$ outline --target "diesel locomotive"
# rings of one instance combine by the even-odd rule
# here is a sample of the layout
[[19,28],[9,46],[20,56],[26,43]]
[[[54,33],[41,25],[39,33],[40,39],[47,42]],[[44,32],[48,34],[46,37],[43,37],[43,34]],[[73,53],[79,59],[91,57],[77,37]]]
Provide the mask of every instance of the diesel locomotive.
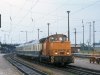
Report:
[[70,41],[68,41],[67,36],[63,34],[56,34],[52,35],[48,36],[50,37],[43,38],[37,41],[38,40],[35,40],[32,42],[27,43],[17,46],[16,49],[17,54],[20,55],[29,57],[33,57],[32,58],[37,60],[41,62],[51,63],[55,64],[54,63],[56,64],[57,63],[65,65],[71,63],[75,62],[74,61],[74,58],[71,52],[71,48]]

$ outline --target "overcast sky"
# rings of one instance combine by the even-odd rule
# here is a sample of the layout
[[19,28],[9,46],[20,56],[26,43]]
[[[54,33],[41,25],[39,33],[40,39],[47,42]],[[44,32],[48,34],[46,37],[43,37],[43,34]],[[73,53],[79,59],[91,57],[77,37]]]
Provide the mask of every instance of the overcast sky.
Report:
[[[59,33],[67,35],[68,27],[67,28],[68,20],[68,15],[66,11],[71,11],[70,14],[70,38],[72,43],[74,43],[74,30],[75,32],[74,28],[76,28],[77,34],[77,43],[82,43],[83,36],[82,31],[82,18],[83,20],[83,21],[85,29],[85,42],[86,44],[88,40],[89,42],[89,26],[90,24],[87,22],[91,22],[91,35],[92,36],[93,32],[93,21],[95,21],[95,30],[96,30],[95,34],[95,38],[96,42],[99,42],[100,40],[100,0],[0,0],[0,12],[2,20],[2,26],[0,30],[0,38],[1,42],[5,43],[22,43],[26,42],[26,36],[25,31],[27,31],[28,41],[32,40],[37,39],[37,33],[38,33],[37,29],[39,28],[41,32],[40,33],[40,38],[46,37],[47,35],[47,23],[50,23],[50,34],[55,34],[56,32]],[[94,38],[92,37],[91,36],[91,40]],[[23,31],[25,32],[20,32]],[[90,42],[92,43],[92,41]]]

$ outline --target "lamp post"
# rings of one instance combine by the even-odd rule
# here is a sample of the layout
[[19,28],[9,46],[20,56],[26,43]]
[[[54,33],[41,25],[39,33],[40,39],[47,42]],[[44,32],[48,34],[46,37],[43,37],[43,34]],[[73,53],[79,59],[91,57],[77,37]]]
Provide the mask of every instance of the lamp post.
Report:
[[38,31],[38,41],[40,38],[40,32],[42,33],[44,31],[40,31],[40,30],[41,29],[37,29]]
[[89,36],[89,41],[91,46],[91,22],[89,22],[90,24]]
[[48,38],[49,36],[49,27],[50,23],[47,23],[48,27]]
[[36,29],[38,30],[38,42],[39,40],[39,33],[40,29]]
[[76,27],[75,30],[74,34],[75,32],[75,51],[76,49]]
[[28,41],[27,32],[28,31],[22,31],[20,32],[25,32],[26,34],[26,43]]
[[93,55],[95,51],[95,21],[93,21]]
[[69,21],[69,15],[70,11],[67,11],[68,15],[68,41],[70,41],[70,32]]
[[83,27],[82,25],[83,29],[83,51],[84,49],[84,24],[82,19],[82,23]]
[[86,22],[89,23],[89,51],[91,48],[91,22]]

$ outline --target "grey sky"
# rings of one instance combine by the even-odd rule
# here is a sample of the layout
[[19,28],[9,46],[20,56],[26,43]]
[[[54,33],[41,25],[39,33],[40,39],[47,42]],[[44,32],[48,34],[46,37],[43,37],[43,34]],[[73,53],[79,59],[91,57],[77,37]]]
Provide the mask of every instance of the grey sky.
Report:
[[47,36],[47,24],[49,21],[50,25],[50,34],[60,33],[67,34],[67,15],[68,15],[66,11],[70,10],[70,32],[71,42],[74,43],[74,28],[78,29],[77,30],[77,43],[82,43],[82,19],[83,19],[85,27],[85,43],[88,41],[89,37],[89,23],[86,22],[91,22],[95,21],[96,37],[96,42],[99,42],[100,34],[100,15],[99,17],[100,11],[100,0],[0,0],[0,13],[2,16],[2,28],[0,29],[0,33],[1,41],[4,42],[6,41],[8,43],[22,43],[26,41],[26,37],[25,32],[20,32],[23,31],[28,31],[28,41],[32,40],[33,39],[37,39],[37,29],[39,28],[41,32],[40,33],[40,38]]

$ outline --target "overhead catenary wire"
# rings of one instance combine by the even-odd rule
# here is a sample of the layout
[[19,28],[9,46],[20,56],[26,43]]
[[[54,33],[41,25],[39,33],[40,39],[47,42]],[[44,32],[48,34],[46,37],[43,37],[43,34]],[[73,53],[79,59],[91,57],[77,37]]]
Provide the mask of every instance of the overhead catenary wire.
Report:
[[[76,11],[71,13],[71,15],[72,15],[83,10],[92,6],[98,3],[99,2],[100,2],[99,0],[95,2],[84,7],[78,10],[76,10]],[[31,10],[36,6],[39,1],[40,0],[37,0],[35,3],[29,10],[22,18],[16,25],[20,25],[21,21],[22,23],[23,21],[27,14],[28,15],[30,11]],[[49,16],[53,13],[55,13],[53,12],[61,8],[61,6],[48,13],[46,15],[42,17],[42,19],[46,19],[48,18],[44,18],[47,17],[49,14]],[[62,19],[66,17],[62,17],[60,20],[60,21],[62,20],[64,20]],[[51,23],[56,23],[58,21],[55,21]],[[58,18],[58,20],[59,20],[59,19]]]
[[[36,0],[35,4],[31,7],[30,8],[29,10],[22,18],[16,25],[18,25],[23,21],[26,16],[30,11],[32,9],[36,6],[39,1],[40,0]],[[81,11],[94,5],[98,3],[99,2],[100,2],[99,0],[95,2],[84,7],[78,10],[75,10],[77,11],[70,13],[73,14],[74,14]],[[61,6],[59,7],[54,10],[50,12],[45,16],[46,18],[49,13],[49,15],[53,13],[55,13],[53,12],[61,8]],[[20,10],[22,9],[21,7]],[[54,23],[57,21],[53,22]]]
[[98,3],[99,1],[100,3],[100,0],[97,0],[97,1],[84,7],[78,10],[77,10],[71,14],[74,14],[86,9]]
[[[56,19],[54,19],[54,21],[53,20],[50,23],[52,22],[53,25],[54,23],[60,22],[61,20],[63,20],[63,16],[61,16],[61,18],[57,19],[57,21],[55,21]],[[76,12],[71,13],[72,15],[76,14],[77,12],[80,12],[85,9],[85,8],[86,7],[87,10],[87,7],[89,8],[90,6],[89,7],[88,6],[87,7],[85,6],[84,9],[83,8],[80,10]],[[56,10],[62,9],[60,8],[55,9],[54,11],[51,11],[50,13],[48,13],[50,17],[53,13],[56,12]],[[24,21],[24,18],[22,17],[20,21],[18,21],[18,23],[16,25],[21,25],[22,22]],[[47,17],[49,17],[47,15],[45,16],[45,14],[44,14],[45,17],[43,19],[46,20],[46,19],[48,20]],[[26,13],[28,13],[29,14],[32,8],[30,7],[30,9]],[[34,21],[34,18],[33,17],[31,17],[32,19],[31,18],[32,22]],[[14,19],[11,15],[12,19]],[[67,19],[67,17],[64,17],[65,18]],[[39,20],[39,19],[36,19]],[[95,3],[95,2],[94,2]],[[94,4],[93,5],[94,5]],[[92,5],[91,5],[92,6]],[[65,11],[66,11],[66,10]],[[26,16],[25,16],[26,17]],[[53,17],[53,16],[52,16]],[[16,17],[15,17],[16,18]],[[59,20],[60,19],[60,20]],[[52,22],[53,21],[53,22]]]
[[18,23],[17,25],[19,25],[28,14],[29,14],[30,10],[31,10],[36,6],[39,1],[40,0],[36,0],[35,4],[31,7],[29,11],[26,13]]
[[[80,12],[83,10],[84,10],[98,3],[99,1],[100,3],[100,0],[97,1],[84,7],[71,13],[70,12],[71,16]],[[63,17],[59,20],[64,20],[62,19],[66,17]],[[57,21],[53,22],[54,23]],[[50,14],[49,13],[49,15],[50,15]]]

